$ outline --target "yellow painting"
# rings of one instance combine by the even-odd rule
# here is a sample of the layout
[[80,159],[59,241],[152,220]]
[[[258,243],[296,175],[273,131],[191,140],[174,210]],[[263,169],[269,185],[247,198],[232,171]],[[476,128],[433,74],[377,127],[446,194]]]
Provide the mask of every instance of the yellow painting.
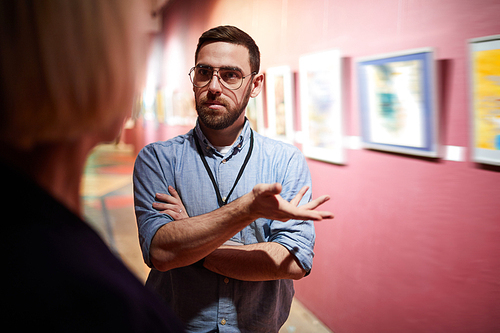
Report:
[[475,129],[476,135],[475,140],[475,147],[483,149],[500,150],[500,49],[492,49],[474,52],[474,71],[473,75],[474,85],[474,105]]

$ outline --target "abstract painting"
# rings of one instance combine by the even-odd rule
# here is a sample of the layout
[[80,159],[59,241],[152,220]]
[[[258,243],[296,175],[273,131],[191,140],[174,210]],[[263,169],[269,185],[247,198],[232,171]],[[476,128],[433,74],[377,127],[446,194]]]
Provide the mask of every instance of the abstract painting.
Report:
[[323,52],[301,56],[299,62],[300,96],[303,143],[303,152],[307,157],[332,163],[345,164],[345,157],[343,143],[343,123],[341,89],[341,56],[339,50],[330,50]]
[[391,151],[400,153],[432,157],[437,157],[438,153],[437,117],[435,87],[433,50],[429,48],[382,55],[366,58],[362,58],[357,61],[360,97],[362,138],[365,148]]
[[471,95],[470,97],[472,133],[472,159],[477,162],[489,164],[500,165],[500,35],[472,39],[469,42],[470,79],[471,85],[470,91]]

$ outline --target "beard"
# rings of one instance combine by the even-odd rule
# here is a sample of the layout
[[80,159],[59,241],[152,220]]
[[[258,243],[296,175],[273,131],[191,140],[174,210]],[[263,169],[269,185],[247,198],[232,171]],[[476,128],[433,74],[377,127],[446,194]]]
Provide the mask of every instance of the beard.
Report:
[[[215,96],[208,91],[207,95],[196,102],[196,110],[200,121],[208,128],[214,130],[221,130],[227,128],[235,123],[235,122],[245,110],[250,97],[251,89],[248,89],[242,101],[242,103],[234,107],[230,107],[228,102],[223,98]],[[217,114],[208,107],[204,105],[207,101],[215,101],[225,107],[226,111],[221,114]]]

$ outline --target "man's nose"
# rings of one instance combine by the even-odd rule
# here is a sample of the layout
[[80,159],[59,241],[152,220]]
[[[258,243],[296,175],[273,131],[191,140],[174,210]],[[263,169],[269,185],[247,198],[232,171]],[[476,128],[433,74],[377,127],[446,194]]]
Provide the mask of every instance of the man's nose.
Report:
[[218,76],[218,71],[214,71],[212,75],[212,78],[209,84],[208,88],[210,92],[214,94],[218,94],[222,93],[222,87],[220,81],[219,74]]

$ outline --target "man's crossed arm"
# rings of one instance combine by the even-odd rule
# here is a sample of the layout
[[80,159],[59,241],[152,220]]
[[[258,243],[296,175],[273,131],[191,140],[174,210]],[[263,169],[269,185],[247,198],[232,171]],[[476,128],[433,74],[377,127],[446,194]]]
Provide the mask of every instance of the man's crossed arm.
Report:
[[259,218],[266,218],[284,222],[291,219],[319,221],[333,218],[333,213],[326,211],[316,211],[315,209],[330,199],[326,194],[301,206],[297,206],[309,187],[303,187],[289,203],[279,195],[281,191],[281,184],[257,184],[252,191],[232,202],[212,212],[194,217],[189,217],[177,192],[173,188],[169,187],[170,194],[157,194],[156,199],[162,202],[155,202],[152,207],[169,215],[176,220],[162,226],[155,235],[152,241],[150,253],[153,265],[159,270],[165,271],[178,267],[186,266],[205,258],[204,263],[205,267],[217,273],[236,279],[254,281],[270,280],[287,278],[298,279],[305,275],[305,271],[298,263],[293,255],[281,244],[272,242],[254,244],[242,246],[222,246],[226,241],[253,221]]

